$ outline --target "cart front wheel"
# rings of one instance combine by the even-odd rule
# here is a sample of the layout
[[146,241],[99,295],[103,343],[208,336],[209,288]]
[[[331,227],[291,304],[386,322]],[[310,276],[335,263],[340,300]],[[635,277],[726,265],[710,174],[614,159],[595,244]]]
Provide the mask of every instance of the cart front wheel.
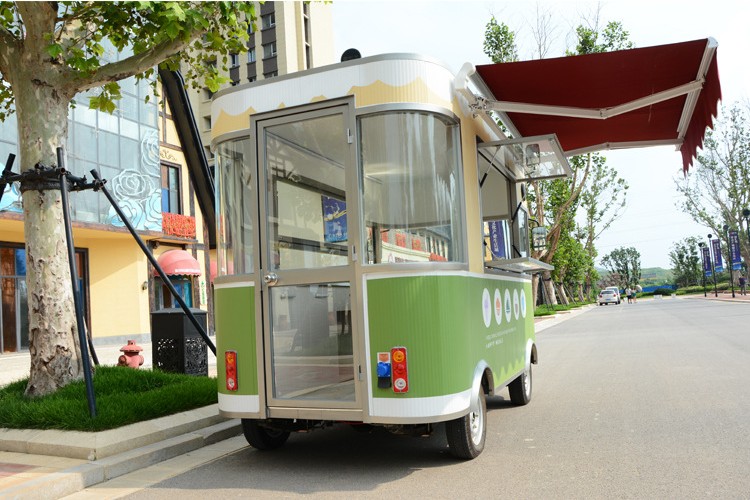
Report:
[[514,405],[522,406],[527,404],[531,401],[532,391],[532,374],[531,365],[526,368],[523,373],[510,383],[508,387],[511,401]]
[[446,435],[449,446],[450,453],[457,458],[467,460],[475,458],[482,452],[485,444],[486,434],[486,405],[485,394],[481,387],[480,387],[478,396],[470,409],[468,414],[460,418],[446,422]]
[[262,426],[257,420],[249,419],[242,419],[241,422],[244,435],[248,443],[253,447],[259,450],[269,450],[281,447],[287,440],[290,434],[289,431],[278,430]]

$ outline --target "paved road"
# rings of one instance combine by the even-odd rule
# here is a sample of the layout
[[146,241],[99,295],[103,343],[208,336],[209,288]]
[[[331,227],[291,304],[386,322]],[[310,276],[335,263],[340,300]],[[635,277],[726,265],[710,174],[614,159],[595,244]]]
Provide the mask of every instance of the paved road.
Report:
[[200,499],[210,496],[218,498],[341,498],[364,497],[395,498],[708,498],[750,498],[750,303],[737,304],[693,299],[664,299],[596,308],[538,334],[540,361],[534,372],[534,398],[530,405],[520,408],[509,405],[506,394],[489,401],[488,443],[482,456],[471,462],[456,462],[449,457],[441,431],[429,439],[393,436],[383,432],[359,433],[347,427],[292,436],[284,449],[263,453],[244,447],[209,464],[152,485],[127,498]]

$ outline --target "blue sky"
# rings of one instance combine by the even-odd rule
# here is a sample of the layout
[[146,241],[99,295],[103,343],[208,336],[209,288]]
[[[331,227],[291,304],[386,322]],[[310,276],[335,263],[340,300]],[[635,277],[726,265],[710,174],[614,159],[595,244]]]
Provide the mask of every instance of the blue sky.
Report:
[[[517,32],[520,58],[529,60],[532,55],[531,23],[536,19],[536,2],[421,1],[356,1],[338,0],[332,4],[336,56],[351,46],[359,49],[363,56],[395,52],[415,52],[440,59],[457,72],[465,61],[482,64],[490,62],[482,50],[485,26],[493,14]],[[574,1],[539,2],[539,8],[553,13],[554,42],[548,57],[560,56],[573,45],[572,30],[584,16],[590,16],[599,5],[602,22],[621,21],[635,44],[640,47],[712,37],[719,42],[718,57],[724,105],[729,106],[737,102],[750,103],[750,66],[747,61],[750,50],[750,1],[635,1],[587,2]],[[620,246],[633,246],[640,252],[642,267],[670,267],[668,253],[675,242],[688,236],[704,237],[710,231],[694,222],[676,207],[678,196],[674,187],[674,177],[681,176],[681,156],[672,146],[607,152],[608,163],[630,184],[627,207],[623,214],[597,242],[600,257]]]

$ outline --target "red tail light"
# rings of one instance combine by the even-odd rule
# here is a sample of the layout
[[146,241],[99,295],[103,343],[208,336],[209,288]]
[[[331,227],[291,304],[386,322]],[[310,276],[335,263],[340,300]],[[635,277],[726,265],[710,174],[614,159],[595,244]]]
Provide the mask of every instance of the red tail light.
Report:
[[408,379],[407,352],[405,347],[395,347],[391,349],[392,374],[393,386],[393,391],[397,393],[404,393],[408,391],[409,386]]
[[225,369],[226,389],[230,391],[237,391],[238,387],[237,374],[237,355],[236,351],[225,351]]

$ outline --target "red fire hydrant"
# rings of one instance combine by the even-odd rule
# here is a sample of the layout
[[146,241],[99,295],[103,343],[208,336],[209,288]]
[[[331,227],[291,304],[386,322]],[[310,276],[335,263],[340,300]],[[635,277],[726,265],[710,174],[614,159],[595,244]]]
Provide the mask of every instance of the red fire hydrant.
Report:
[[136,369],[144,363],[144,358],[140,353],[144,349],[136,344],[134,340],[128,340],[126,345],[119,350],[124,353],[118,357],[118,366],[127,366]]

